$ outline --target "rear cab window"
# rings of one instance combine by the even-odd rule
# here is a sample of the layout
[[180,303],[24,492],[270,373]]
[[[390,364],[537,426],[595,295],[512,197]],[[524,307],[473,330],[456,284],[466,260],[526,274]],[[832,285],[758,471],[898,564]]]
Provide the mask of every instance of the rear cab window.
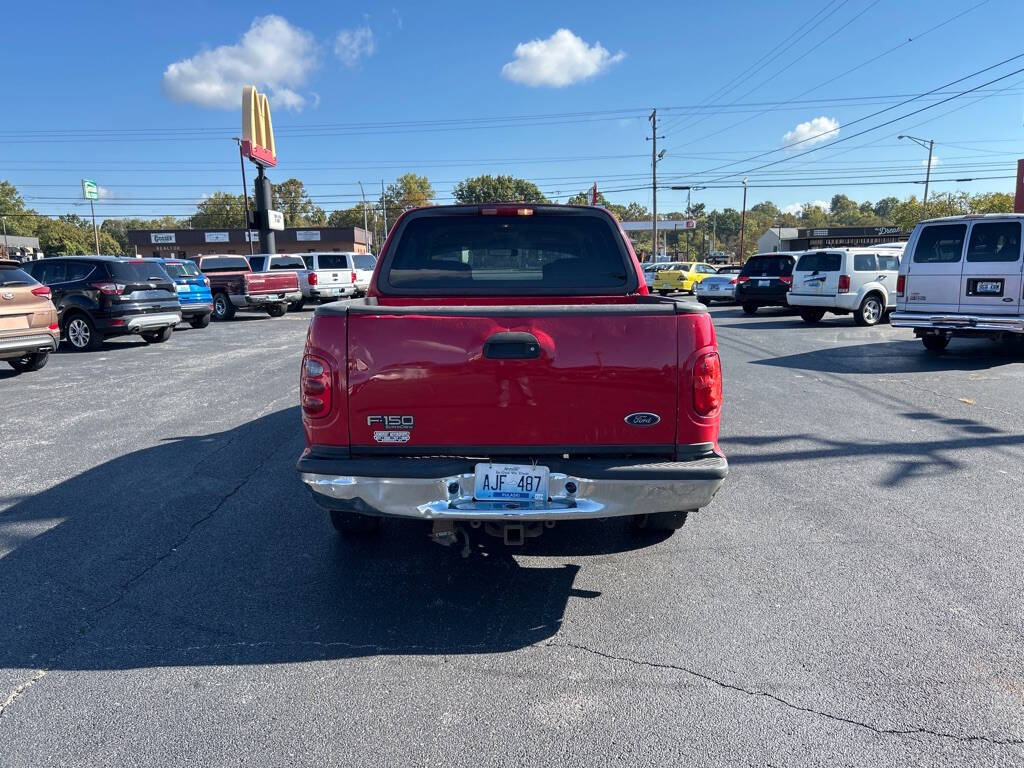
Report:
[[972,229],[966,257],[966,262],[1014,262],[1020,259],[1021,253],[1021,224],[1017,222],[993,222],[989,223],[975,223]]
[[250,271],[250,266],[244,257],[222,256],[224,257],[204,257],[200,263],[200,267],[203,272],[217,272]]
[[819,252],[805,254],[801,256],[796,266],[796,271],[805,272],[838,272],[842,267],[842,254],[838,253]]
[[[638,280],[624,243],[613,221],[603,213],[565,213],[526,208],[535,212],[528,215],[486,215],[469,208],[448,213],[415,215],[407,218],[398,232],[391,234],[394,239],[382,265],[379,281],[383,293],[394,295],[488,295],[492,296],[567,295],[621,295],[637,291]],[[480,210],[495,210],[486,206]]]
[[913,262],[918,264],[939,263],[956,263],[961,260],[967,228],[967,224],[950,224],[946,225],[930,225],[923,228],[918,239],[913,256]]

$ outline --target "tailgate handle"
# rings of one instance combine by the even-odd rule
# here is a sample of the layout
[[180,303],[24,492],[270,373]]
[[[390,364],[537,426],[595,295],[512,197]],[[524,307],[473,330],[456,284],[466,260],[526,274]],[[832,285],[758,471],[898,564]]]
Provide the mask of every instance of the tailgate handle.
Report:
[[483,351],[485,357],[491,359],[535,359],[540,357],[541,347],[537,338],[532,334],[525,332],[502,332],[493,335],[485,341]]

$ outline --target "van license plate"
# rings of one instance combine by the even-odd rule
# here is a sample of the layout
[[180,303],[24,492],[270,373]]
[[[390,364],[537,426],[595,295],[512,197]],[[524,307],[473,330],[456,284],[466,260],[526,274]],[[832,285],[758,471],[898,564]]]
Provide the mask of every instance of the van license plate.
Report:
[[979,294],[997,294],[1001,292],[1001,283],[998,281],[978,281],[976,289]]
[[549,467],[528,465],[480,463],[475,466],[474,498],[478,500],[494,500],[547,501],[548,495]]

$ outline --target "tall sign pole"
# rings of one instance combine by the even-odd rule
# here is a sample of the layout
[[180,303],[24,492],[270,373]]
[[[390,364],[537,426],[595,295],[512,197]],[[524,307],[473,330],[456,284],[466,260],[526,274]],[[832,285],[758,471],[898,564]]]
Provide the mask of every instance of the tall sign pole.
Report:
[[242,140],[239,146],[244,157],[248,157],[258,168],[254,192],[255,219],[260,233],[261,253],[277,253],[275,232],[284,229],[283,215],[273,209],[271,184],[265,173],[265,167],[275,167],[277,162],[271,116],[267,96],[258,92],[254,86],[244,86],[242,96]]
[[82,179],[82,185],[83,197],[89,200],[92,224],[94,234],[95,254],[99,256],[98,230],[96,226],[94,206],[94,201],[98,199],[99,195],[99,191],[98,186],[94,180]]
[[747,187],[748,179],[744,176],[743,183],[743,201],[741,219],[740,246],[739,260],[741,264],[744,263],[745,243],[745,223],[746,215]]
[[1018,160],[1014,211],[1018,213],[1024,213],[1024,159]]

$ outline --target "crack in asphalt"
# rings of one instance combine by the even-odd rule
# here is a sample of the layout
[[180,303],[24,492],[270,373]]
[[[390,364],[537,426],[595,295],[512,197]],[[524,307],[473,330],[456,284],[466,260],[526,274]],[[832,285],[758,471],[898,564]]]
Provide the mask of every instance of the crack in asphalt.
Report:
[[615,655],[575,643],[565,642],[549,642],[542,647],[576,649],[605,659],[622,662],[638,666],[677,671],[724,689],[752,697],[761,697],[782,705],[792,710],[815,715],[836,722],[865,729],[880,735],[905,736],[921,735],[947,739],[962,743],[984,743],[996,746],[1024,746],[1024,739],[1001,739],[977,735],[964,735],[922,728],[909,728],[905,729],[883,728],[865,722],[800,705],[772,693],[748,688],[721,680],[695,670],[679,665]]
[[32,676],[14,688],[2,703],[0,703],[0,717],[3,717],[5,710],[24,693],[47,674],[48,670],[42,669],[36,671]]

